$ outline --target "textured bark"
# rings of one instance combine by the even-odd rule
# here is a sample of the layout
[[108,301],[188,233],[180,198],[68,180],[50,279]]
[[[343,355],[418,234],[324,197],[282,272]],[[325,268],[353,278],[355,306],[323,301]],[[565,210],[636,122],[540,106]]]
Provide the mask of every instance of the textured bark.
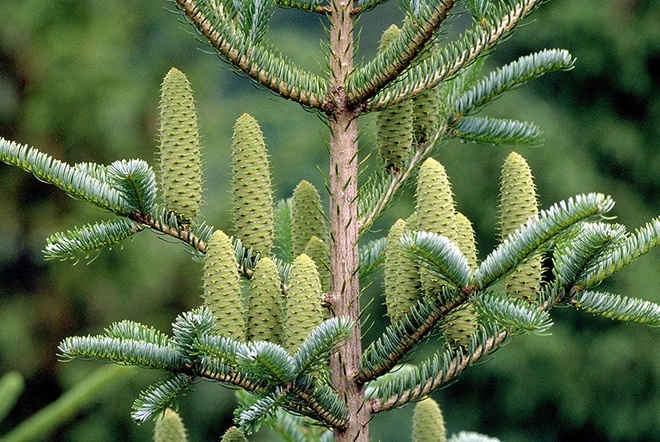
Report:
[[[353,20],[350,14],[352,3],[341,0],[333,0],[330,9],[330,51],[331,87],[327,110],[330,133],[330,170],[329,174],[330,196],[330,266],[332,271],[330,300],[333,315],[353,318],[357,322],[360,313],[357,245],[359,229],[357,222],[358,130],[356,109],[350,109],[344,88],[346,78],[353,66]],[[349,408],[349,421],[345,430],[335,430],[335,442],[365,442],[369,440],[368,431],[369,411],[363,404],[362,386],[356,380],[359,358],[362,350],[359,323],[348,340],[331,359],[332,383]]]

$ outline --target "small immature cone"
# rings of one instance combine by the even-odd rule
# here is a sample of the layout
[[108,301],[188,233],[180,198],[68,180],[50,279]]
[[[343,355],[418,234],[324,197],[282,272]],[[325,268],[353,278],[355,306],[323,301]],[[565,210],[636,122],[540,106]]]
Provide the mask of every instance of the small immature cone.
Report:
[[[444,167],[433,158],[429,158],[420,166],[417,185],[417,230],[429,232],[444,236],[453,241],[456,239],[456,210],[450,183]],[[422,287],[427,294],[432,296],[437,293],[442,284],[441,280],[422,268],[420,271],[421,275]]]
[[269,257],[263,257],[258,262],[254,270],[249,291],[249,298],[247,316],[248,340],[253,341],[267,341],[275,343],[280,343],[281,323],[281,314],[282,298],[281,283],[275,263]]
[[293,354],[307,338],[311,331],[320,325],[324,316],[322,305],[321,287],[317,270],[313,260],[305,254],[301,254],[293,262],[288,279],[288,289],[284,301],[283,342],[283,346]]
[[220,442],[248,442],[248,440],[244,434],[238,428],[234,427],[230,427],[225,433],[222,438]]
[[[415,96],[412,101],[413,113],[413,129],[414,137],[417,142],[425,142],[432,138],[437,125],[437,121],[439,117],[439,101],[440,99],[438,86],[426,90]],[[420,62],[432,55],[435,48],[431,47],[424,53],[420,57]]]
[[330,253],[329,244],[318,237],[314,235],[310,239],[305,248],[304,253],[308,255],[315,262],[320,278],[322,290],[325,293],[329,292],[330,288],[330,278],[331,276],[329,267],[330,257]]
[[256,120],[248,114],[242,114],[235,123],[232,146],[232,195],[234,227],[245,248],[250,248],[265,255],[270,253],[273,241],[274,229],[273,200],[268,158],[265,144],[261,130]]
[[475,233],[470,221],[462,212],[456,212],[456,216],[455,220],[456,224],[456,234],[455,241],[459,249],[467,259],[469,268],[474,271],[478,268],[477,257],[477,251]]
[[462,305],[448,314],[443,325],[443,330],[445,338],[451,347],[455,349],[461,347],[467,349],[477,328],[477,316],[474,307],[468,303]]
[[[398,171],[405,163],[408,159],[413,138],[413,103],[409,100],[405,100],[401,102],[386,108],[376,114],[377,129],[376,135],[379,152],[381,158],[387,171]],[[386,50],[400,34],[398,26],[392,25],[383,33],[378,51],[382,52]]]
[[428,397],[417,403],[414,408],[412,422],[413,420],[412,439],[413,442],[446,442],[447,438],[443,415],[437,402]]
[[[477,315],[474,308],[471,304],[467,303],[449,314],[444,325],[444,335],[450,346],[467,348],[477,328]],[[469,266],[473,271],[477,269],[477,251],[476,247],[475,234],[469,219],[461,213],[457,211],[456,216],[456,243],[462,253],[466,256]]]
[[154,442],[187,442],[187,433],[182,420],[178,414],[174,410],[167,408],[162,418],[156,421],[154,432]]
[[[530,218],[538,214],[538,206],[536,190],[531,170],[524,158],[515,152],[511,152],[506,159],[502,168],[500,195],[501,236],[503,240],[516,230]],[[506,290],[509,295],[532,302],[536,300],[541,281],[542,269],[542,256],[535,256],[522,264],[511,274],[507,276],[504,280]]]
[[400,320],[420,298],[420,281],[418,267],[412,255],[405,250],[400,240],[406,230],[406,222],[400,219],[392,226],[387,237],[387,242],[385,250],[384,276],[385,294],[385,302],[388,315],[393,323]]
[[185,75],[176,68],[172,68],[163,80],[161,93],[160,116],[160,145],[159,149],[160,169],[163,197],[166,208],[170,211],[175,213],[180,221],[184,223],[190,223],[199,214],[202,191],[202,178],[200,144],[193,94],[189,83]]
[[234,248],[230,239],[224,232],[216,229],[208,243],[204,266],[204,304],[208,306],[216,318],[218,331],[223,335],[239,341],[246,341],[246,330],[245,317],[238,271],[235,257]]
[[320,195],[316,188],[309,182],[302,180],[293,191],[291,215],[293,251],[294,257],[304,253],[304,251],[313,235],[325,241],[328,235],[326,222],[323,213]]

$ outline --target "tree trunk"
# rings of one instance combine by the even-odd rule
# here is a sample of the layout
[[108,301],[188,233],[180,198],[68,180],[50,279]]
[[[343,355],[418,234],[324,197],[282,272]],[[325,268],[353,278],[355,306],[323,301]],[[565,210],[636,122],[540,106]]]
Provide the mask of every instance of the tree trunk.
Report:
[[328,106],[328,122],[330,130],[330,170],[329,174],[331,250],[330,264],[332,273],[330,301],[335,316],[351,317],[357,324],[350,338],[331,359],[332,383],[349,408],[349,423],[344,431],[335,431],[335,442],[368,442],[368,422],[370,417],[367,408],[363,406],[363,394],[362,387],[355,378],[362,349],[359,321],[360,310],[358,268],[358,250],[357,246],[359,230],[357,222],[358,131],[357,118],[358,112],[347,103],[343,85],[353,66],[353,19],[350,14],[352,3],[344,0],[332,0],[330,15],[330,52],[331,88]]

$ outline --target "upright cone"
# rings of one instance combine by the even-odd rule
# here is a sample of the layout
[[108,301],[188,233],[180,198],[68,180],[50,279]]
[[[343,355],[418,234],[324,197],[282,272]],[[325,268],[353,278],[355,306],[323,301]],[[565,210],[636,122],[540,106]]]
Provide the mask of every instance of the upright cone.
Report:
[[416,404],[413,413],[413,419],[412,442],[446,442],[447,438],[443,415],[439,406],[432,398],[428,397]]
[[406,251],[400,241],[406,230],[406,222],[400,219],[391,227],[387,239],[385,254],[384,272],[385,300],[388,315],[392,322],[400,320],[412,307],[419,299],[421,290],[420,285],[419,271],[415,261],[411,254]]
[[202,188],[201,154],[197,121],[193,95],[190,85],[185,75],[176,68],[172,68],[165,77],[162,84],[160,111],[160,140],[159,155],[162,189],[165,206],[169,211],[174,212],[179,220],[185,224],[192,222],[199,213],[201,200]]
[[154,442],[188,442],[187,433],[182,420],[178,414],[174,410],[167,408],[161,419],[157,420],[154,429]]
[[[413,139],[413,106],[411,100],[405,100],[401,102],[386,108],[376,114],[377,129],[376,134],[378,148],[380,156],[387,171],[398,171],[408,160]],[[385,51],[396,39],[400,33],[398,26],[392,25],[383,33],[379,48],[380,53]]]
[[[419,143],[426,142],[432,138],[436,129],[437,123],[439,116],[439,101],[440,99],[438,87],[425,90],[412,99],[413,119],[413,127],[414,139]],[[435,49],[433,46],[420,56],[420,62],[429,57],[433,54]]]
[[225,433],[222,438],[220,442],[248,442],[248,440],[242,431],[235,427],[230,427]]
[[317,190],[309,181],[302,180],[294,190],[292,200],[291,216],[293,249],[294,257],[304,253],[308,243],[313,236],[325,241],[328,235],[326,222],[323,213],[320,196]]
[[259,260],[254,270],[249,291],[249,298],[247,316],[247,328],[249,341],[267,341],[280,344],[282,298],[281,283],[275,263],[269,257],[264,257]]
[[284,303],[283,346],[294,354],[313,329],[320,325],[323,319],[321,288],[318,273],[314,261],[305,254],[301,254],[293,262],[288,280],[288,288]]
[[[417,230],[430,232],[444,236],[453,241],[456,237],[456,210],[450,183],[444,167],[433,158],[429,158],[420,167],[417,186]],[[441,280],[421,268],[421,275],[422,289],[431,296],[437,293],[442,284]]]
[[241,341],[246,341],[246,325],[240,283],[234,249],[230,239],[223,231],[216,230],[208,242],[204,268],[204,304],[208,306],[216,318],[218,331],[223,335]]
[[264,254],[269,254],[272,247],[274,232],[273,200],[268,158],[265,144],[261,130],[256,120],[248,114],[244,114],[235,122],[232,147],[232,188],[233,218],[236,234],[241,240],[245,248],[251,248],[255,251]]
[[[502,240],[515,231],[530,218],[538,214],[538,206],[536,190],[531,170],[524,158],[515,152],[511,152],[505,160],[502,168],[500,194],[501,236]],[[511,274],[504,279],[506,292],[512,296],[533,302],[536,300],[541,281],[542,269],[541,256],[534,256],[523,263]]]

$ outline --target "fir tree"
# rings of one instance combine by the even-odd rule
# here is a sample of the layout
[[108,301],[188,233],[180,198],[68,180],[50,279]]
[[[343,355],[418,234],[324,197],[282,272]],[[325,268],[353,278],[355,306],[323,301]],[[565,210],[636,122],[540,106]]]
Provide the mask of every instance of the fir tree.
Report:
[[[330,206],[324,211],[318,191],[304,179],[291,197],[273,205],[266,144],[257,121],[245,113],[234,126],[232,192],[235,239],[201,221],[201,161],[192,91],[183,73],[172,69],[162,87],[160,176],[143,160],[118,160],[109,165],[68,164],[32,148],[0,137],[0,158],[75,197],[107,210],[108,219],[57,234],[47,240],[46,257],[61,259],[87,257],[148,229],[175,238],[204,263],[203,306],[178,315],[169,334],[130,320],[112,324],[101,335],[68,337],[58,347],[62,359],[95,359],[163,371],[164,377],[139,394],[131,415],[137,422],[164,417],[157,430],[175,420],[181,441],[186,432],[169,409],[197,380],[206,379],[241,389],[240,404],[224,440],[245,440],[265,423],[292,440],[368,441],[372,416],[420,400],[417,410],[432,409],[431,424],[416,416],[413,439],[423,440],[436,424],[437,440],[445,439],[441,409],[426,397],[520,334],[545,333],[551,327],[550,310],[562,304],[611,319],[660,326],[660,305],[598,290],[600,283],[660,244],[660,217],[629,234],[623,226],[605,222],[614,200],[600,193],[580,194],[539,211],[531,171],[520,154],[511,154],[502,169],[501,242],[480,261],[469,220],[455,208],[448,173],[437,159],[442,143],[452,138],[519,148],[539,143],[540,129],[532,123],[479,116],[477,112],[505,92],[549,72],[572,69],[574,60],[566,50],[541,50],[480,76],[484,58],[542,3],[537,0],[455,2],[451,0],[399,1],[404,20],[386,33],[377,55],[369,61],[357,62],[355,24],[363,12],[380,7],[380,1],[255,0],[251,1],[175,0],[184,17],[224,60],[261,87],[317,113],[327,125],[330,168],[326,178]],[[319,76],[293,64],[268,42],[267,31],[274,8],[291,8],[322,15],[327,27],[327,73]],[[363,342],[360,295],[376,269],[385,271],[384,300],[391,323],[373,342]],[[384,237],[365,244],[362,239],[407,183],[417,189],[416,213],[397,222]],[[361,116],[376,112],[381,169],[359,183],[362,169],[358,122]],[[424,348],[440,330],[446,342],[420,361],[408,363],[413,352]],[[443,31],[462,14],[471,15],[471,24],[455,38]],[[552,275],[542,281],[541,254],[552,259]],[[463,432],[450,440],[472,440]]]

